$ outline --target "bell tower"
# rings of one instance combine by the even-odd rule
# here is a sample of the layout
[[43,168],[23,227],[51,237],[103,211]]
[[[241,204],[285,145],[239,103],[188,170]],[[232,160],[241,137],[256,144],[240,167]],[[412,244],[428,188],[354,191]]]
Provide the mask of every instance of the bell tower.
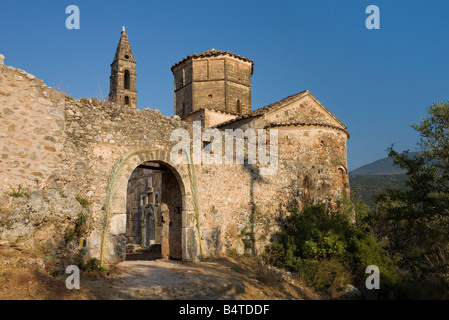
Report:
[[114,59],[111,65],[110,88],[109,99],[123,106],[127,106],[131,108],[137,108],[136,72],[136,63],[131,48],[125,29],[123,26],[120,40],[118,44]]
[[183,118],[185,118],[198,112],[203,109],[219,113],[218,117],[227,119],[232,116],[239,116],[251,113],[251,78],[253,73],[254,65],[253,61],[249,59],[227,51],[211,49],[205,52],[188,56],[171,67],[174,76],[175,102],[175,114]]

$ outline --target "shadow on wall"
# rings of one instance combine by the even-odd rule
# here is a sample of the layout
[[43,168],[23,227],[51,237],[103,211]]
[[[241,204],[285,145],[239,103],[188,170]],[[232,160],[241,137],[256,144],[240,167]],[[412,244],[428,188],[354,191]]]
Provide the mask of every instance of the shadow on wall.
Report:
[[245,251],[251,251],[244,253],[249,253],[254,256],[258,255],[257,254],[256,245],[257,237],[255,228],[256,222],[256,216],[257,214],[256,209],[256,205],[254,201],[254,186],[256,182],[263,183],[267,183],[260,174],[259,171],[259,167],[255,165],[247,164],[248,161],[246,161],[242,168],[250,174],[250,205],[251,209],[248,226],[244,229],[250,229],[245,231],[244,230],[244,234],[242,234],[245,247]]

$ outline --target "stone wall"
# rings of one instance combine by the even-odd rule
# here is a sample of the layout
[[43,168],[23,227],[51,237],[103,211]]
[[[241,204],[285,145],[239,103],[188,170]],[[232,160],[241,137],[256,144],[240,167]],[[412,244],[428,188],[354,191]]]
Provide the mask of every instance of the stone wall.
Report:
[[[136,110],[98,99],[76,99],[47,87],[42,81],[18,69],[0,65],[0,171],[2,203],[2,218],[0,222],[0,237],[2,241],[19,243],[19,238],[35,238],[35,234],[22,234],[17,237],[7,236],[16,229],[10,222],[13,216],[25,218],[28,213],[26,204],[15,212],[9,194],[20,185],[30,195],[42,193],[42,200],[51,189],[71,201],[76,197],[87,200],[90,230],[86,236],[88,254],[92,257],[100,257],[104,222],[108,211],[108,225],[104,254],[107,262],[117,262],[125,258],[127,222],[127,193],[131,175],[140,164],[155,163],[166,169],[162,175],[161,196],[161,217],[165,222],[161,229],[163,247],[166,240],[164,256],[187,260],[195,260],[201,257],[200,240],[204,256],[223,254],[230,251],[258,253],[279,228],[279,220],[296,207],[302,208],[307,203],[326,202],[332,207],[338,197],[348,193],[346,158],[346,140],[348,135],[338,122],[307,94],[294,101],[290,101],[292,108],[290,112],[275,109],[259,117],[234,122],[222,128],[257,128],[278,129],[279,165],[276,175],[261,176],[259,166],[236,164],[194,165],[198,192],[199,217],[195,216],[191,179],[188,164],[175,164],[170,157],[170,151],[176,142],[169,140],[174,129],[185,129],[191,133],[193,127],[176,116],[170,117],[162,116],[159,111],[150,109]],[[59,225],[74,224],[74,212],[67,213],[57,205],[53,210],[43,212],[39,226],[43,230],[57,230]],[[308,124],[286,123],[299,107],[310,113],[307,118],[314,122]],[[59,216],[68,215],[67,221],[60,221]],[[33,195],[20,201],[32,201]],[[74,210],[79,211],[79,207],[74,204]],[[55,231],[55,237],[61,234]]]
[[[295,209],[302,210],[306,205],[324,203],[331,209],[336,209],[337,199],[350,194],[346,168],[342,176],[342,164],[346,164],[346,135],[324,128],[299,128],[294,126],[277,127],[279,143],[279,167],[275,175],[261,175],[259,166],[244,165],[237,169],[238,165],[202,166],[198,179],[200,199],[201,219],[203,242],[211,254],[217,254],[232,250],[242,253],[255,251],[260,252],[266,244],[279,230],[279,222]],[[223,181],[218,183],[217,176]],[[341,148],[333,148],[337,144]],[[326,142],[323,146],[320,141]]]
[[42,81],[23,71],[5,66],[0,66],[0,101],[1,105],[0,116],[1,121],[0,134],[1,161],[0,178],[3,183],[0,186],[0,191],[4,193],[19,185],[29,188],[39,187],[52,181],[59,180],[62,174],[68,183],[77,179],[77,170],[68,171],[63,169],[68,159],[65,150],[65,143],[67,138],[65,130],[65,94],[52,90],[44,85]]
[[183,68],[178,68],[173,71],[174,79],[174,100],[175,114],[181,117],[184,117],[194,111],[193,109],[192,80],[192,65],[191,61],[184,63]]
[[[112,262],[123,259],[125,251],[126,213],[126,196],[127,184],[132,172],[137,166],[146,161],[158,161],[170,164],[168,151],[174,143],[170,142],[170,133],[177,128],[189,128],[188,124],[181,122],[179,118],[162,116],[158,110],[136,110],[96,99],[75,99],[63,93],[53,90],[31,75],[21,70],[2,65],[0,69],[0,101],[1,105],[0,142],[1,157],[0,162],[0,178],[3,182],[0,186],[0,194],[7,195],[20,186],[27,194],[37,190],[54,189],[88,201],[93,228],[87,239],[89,254],[98,258],[101,248],[102,225],[105,214],[105,203],[110,185],[108,181],[112,169],[119,159],[128,153],[135,151],[141,151],[127,160],[134,163],[131,167],[125,160],[117,175],[119,192],[114,189],[110,191],[114,193],[105,252],[106,259]],[[183,207],[192,206],[190,186],[188,182],[188,169],[174,166],[170,168],[176,171],[178,182],[182,183],[182,195]],[[183,233],[187,234],[187,229],[195,227],[185,224]],[[185,216],[191,214],[191,209],[182,211]],[[195,255],[189,257],[186,249],[186,258],[195,259]]]
[[192,113],[187,116],[182,118],[182,120],[191,124],[195,121],[200,121],[202,127],[209,128],[215,126],[219,124],[236,118],[238,116],[235,114],[227,113],[210,109],[201,109]]

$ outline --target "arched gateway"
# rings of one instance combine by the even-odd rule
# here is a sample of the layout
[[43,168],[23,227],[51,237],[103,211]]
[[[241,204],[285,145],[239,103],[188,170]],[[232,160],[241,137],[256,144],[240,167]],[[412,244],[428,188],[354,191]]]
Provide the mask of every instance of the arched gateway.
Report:
[[[126,256],[126,245],[132,243],[146,246],[156,243],[160,244],[162,257],[192,261],[199,259],[199,247],[189,174],[187,165],[177,165],[170,162],[170,152],[155,150],[136,150],[123,155],[116,163],[111,171],[108,184],[108,192],[105,206],[108,218],[108,231],[105,236],[104,251],[105,261],[112,262],[124,260]],[[156,223],[147,223],[148,216],[143,219],[142,213],[147,215],[148,204],[153,204],[155,210],[154,218]],[[152,231],[155,239],[148,239]],[[108,200],[110,205],[108,210]]]

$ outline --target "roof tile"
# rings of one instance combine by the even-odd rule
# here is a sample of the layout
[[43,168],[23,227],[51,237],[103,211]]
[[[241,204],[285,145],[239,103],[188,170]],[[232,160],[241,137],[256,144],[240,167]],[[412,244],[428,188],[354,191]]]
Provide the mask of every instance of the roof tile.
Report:
[[188,56],[184,58],[183,59],[172,66],[171,68],[172,72],[174,68],[182,63],[187,60],[192,58],[192,59],[208,57],[224,55],[226,55],[248,62],[250,62],[252,66],[251,70],[251,74],[253,74],[254,68],[254,62],[248,58],[238,55],[229,51],[225,51],[212,49],[198,54],[196,53]]

